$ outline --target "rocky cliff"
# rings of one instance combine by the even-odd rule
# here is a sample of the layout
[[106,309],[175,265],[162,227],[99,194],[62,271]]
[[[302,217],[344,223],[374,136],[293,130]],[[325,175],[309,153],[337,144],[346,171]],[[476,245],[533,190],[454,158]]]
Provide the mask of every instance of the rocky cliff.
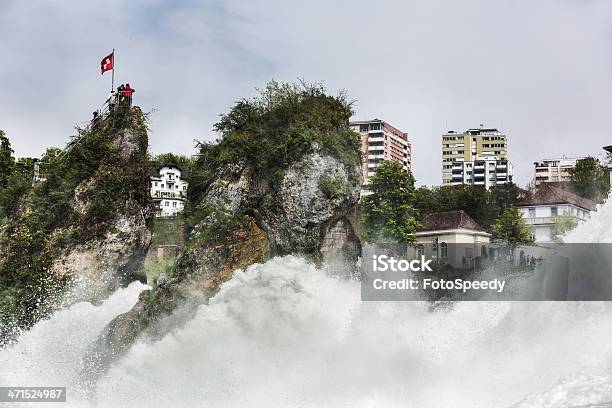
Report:
[[347,127],[351,109],[343,100],[327,96],[318,88],[295,89],[274,88],[260,100],[240,102],[216,127],[223,137],[216,144],[203,145],[190,182],[187,209],[188,239],[174,270],[152,290],[143,292],[137,305],[129,312],[116,318],[106,329],[92,348],[85,364],[89,378],[128,348],[133,341],[144,332],[152,336],[161,335],[171,327],[158,322],[181,306],[181,313],[187,317],[199,305],[206,302],[235,271],[256,262],[264,262],[272,256],[290,254],[303,256],[320,265],[343,264],[342,273],[349,269],[345,266],[354,264],[360,254],[360,246],[349,220],[358,201],[361,181],[359,138]]
[[149,225],[153,213],[149,190],[148,165],[148,140],[144,114],[138,108],[124,109],[99,119],[83,128],[64,151],[52,150],[42,158],[43,179],[23,195],[24,206],[7,221],[0,245],[4,250],[0,254],[0,290],[3,300],[0,306],[0,336],[6,341],[20,328],[27,328],[60,306],[80,300],[99,301],[124,283],[132,281],[140,268],[150,239]]

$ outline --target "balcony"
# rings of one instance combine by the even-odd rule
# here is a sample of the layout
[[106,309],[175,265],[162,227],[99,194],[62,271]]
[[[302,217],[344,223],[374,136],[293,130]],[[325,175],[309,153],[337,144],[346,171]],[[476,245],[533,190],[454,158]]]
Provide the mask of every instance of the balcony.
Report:
[[384,151],[384,146],[368,146],[368,151]]
[[524,217],[525,222],[529,225],[549,225],[554,224],[557,217]]

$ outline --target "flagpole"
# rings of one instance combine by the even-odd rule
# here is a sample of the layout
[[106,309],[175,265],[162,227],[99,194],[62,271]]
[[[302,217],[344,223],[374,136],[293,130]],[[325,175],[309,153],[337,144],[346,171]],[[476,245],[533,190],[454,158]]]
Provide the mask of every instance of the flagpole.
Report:
[[111,92],[114,91],[114,82],[115,64],[115,49],[112,50],[113,60],[112,77]]

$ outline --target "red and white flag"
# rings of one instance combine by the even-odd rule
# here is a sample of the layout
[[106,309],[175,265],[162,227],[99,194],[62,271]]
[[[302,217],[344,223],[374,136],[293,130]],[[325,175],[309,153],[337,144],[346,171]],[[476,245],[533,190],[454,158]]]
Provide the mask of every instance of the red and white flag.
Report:
[[113,69],[114,65],[114,52],[113,52],[101,60],[101,74],[104,74],[104,72],[108,71]]

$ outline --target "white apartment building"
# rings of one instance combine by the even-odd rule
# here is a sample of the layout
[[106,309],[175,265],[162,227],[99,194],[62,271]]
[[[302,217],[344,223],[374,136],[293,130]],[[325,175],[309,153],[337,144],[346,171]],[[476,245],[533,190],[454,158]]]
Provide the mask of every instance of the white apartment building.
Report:
[[353,130],[361,135],[362,149],[363,156],[362,169],[364,180],[364,184],[362,187],[362,195],[367,193],[367,184],[369,184],[369,177],[374,174],[379,164],[384,160],[399,162],[404,170],[411,170],[411,166],[412,162],[411,157],[412,153],[410,144],[407,133],[403,132],[384,121],[379,119],[365,121],[356,121],[350,122],[350,126]]
[[513,166],[507,159],[494,156],[481,156],[477,155],[475,160],[465,161],[458,159],[452,162],[450,183],[447,183],[452,185],[469,184],[483,186],[488,189],[493,186],[509,183],[513,181]]
[[494,159],[492,158],[507,159],[508,155],[508,143],[507,136],[501,131],[495,128],[485,128],[482,123],[479,128],[472,128],[462,132],[450,130],[442,135],[442,178],[443,184],[449,184],[453,183],[452,176],[453,163],[459,161],[468,162],[483,158]]
[[564,182],[570,180],[569,170],[575,167],[578,160],[584,159],[582,158],[568,158],[564,156],[563,158],[544,159],[538,162],[534,162],[534,176],[533,185],[536,187],[546,182]]
[[187,171],[179,166],[171,165],[160,165],[154,175],[151,176],[151,195],[154,201],[155,207],[155,216],[162,217],[175,216],[183,210],[185,197],[188,185],[188,181],[184,180],[188,177]]
[[582,222],[590,218],[590,213],[596,210],[596,206],[594,202],[552,185],[543,183],[538,189],[531,201],[518,206],[526,223],[531,227],[532,236],[536,243],[548,243],[552,242],[552,228],[559,216],[568,215],[575,219],[578,222]]
[[[612,189],[612,163],[609,163],[607,168],[609,173],[610,179],[610,185]],[[605,146],[604,149],[607,152],[611,155],[612,155],[612,145],[608,145],[610,146]]]

